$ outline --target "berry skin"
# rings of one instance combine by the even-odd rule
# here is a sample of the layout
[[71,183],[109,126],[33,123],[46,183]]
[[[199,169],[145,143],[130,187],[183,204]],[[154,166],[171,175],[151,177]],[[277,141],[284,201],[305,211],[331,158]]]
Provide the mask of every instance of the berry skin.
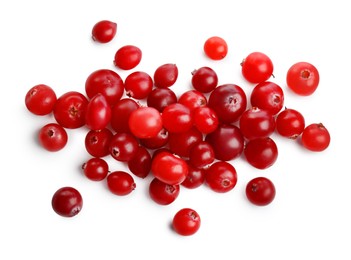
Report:
[[214,163],[207,169],[205,176],[205,179],[207,184],[210,188],[212,190],[219,193],[224,193],[228,192],[233,189],[236,185],[237,181],[237,173],[235,168],[229,163],[225,161],[218,161]]
[[244,153],[246,159],[249,163],[251,165],[258,169],[265,169],[273,165],[277,159],[278,155],[278,149],[276,144],[273,139],[269,138],[270,137],[266,137],[264,138],[258,138],[251,140],[248,141],[245,146]]
[[331,138],[329,132],[325,126],[321,123],[314,123],[307,126],[302,133],[301,138],[302,145],[310,151],[319,152],[323,151],[329,147],[330,141]]
[[242,68],[242,74],[246,80],[250,82],[251,83],[259,83],[263,82],[267,80],[272,76],[273,72],[273,64],[270,58],[265,54],[261,52],[255,52],[251,53],[243,60],[241,64]]
[[98,22],[93,26],[92,33],[92,39],[97,42],[102,43],[107,43],[111,41],[115,36],[117,31],[117,24],[114,22],[107,20],[103,20]]
[[130,194],[136,187],[136,185],[133,178],[129,173],[122,171],[117,171],[110,173],[107,177],[107,185],[109,190],[114,194],[120,196],[124,196]]
[[290,109],[286,108],[286,109],[282,111],[277,115],[276,120],[276,129],[279,134],[284,137],[286,137],[292,139],[296,139],[303,131],[305,127],[305,120],[303,116],[299,111],[292,109]]
[[174,64],[167,63],[160,66],[155,70],[153,78],[154,78],[154,83],[155,87],[160,88],[166,88],[170,87],[175,84],[176,81],[178,77],[178,69],[176,65]]
[[68,140],[68,136],[66,131],[61,125],[54,123],[49,123],[41,128],[39,132],[38,138],[40,143],[42,147],[51,152],[55,152],[60,150],[64,148],[66,145]]
[[59,215],[63,217],[71,217],[75,216],[81,211],[83,204],[83,200],[81,195],[79,191],[76,189],[72,187],[63,187],[59,189],[54,193],[54,194],[51,202],[53,210]]
[[93,181],[100,181],[106,178],[109,169],[108,165],[106,161],[100,158],[92,158],[90,159],[82,165],[82,169],[85,176],[89,179]]
[[31,88],[27,93],[25,97],[25,104],[28,110],[33,114],[42,116],[43,115],[47,115],[51,113],[52,112],[57,99],[56,95],[54,91],[51,87],[48,86],[43,84],[39,84]]
[[208,67],[202,67],[192,72],[192,80],[191,82],[194,89],[203,93],[209,93],[214,90],[217,86],[218,82],[218,78],[217,74],[212,68]]
[[316,90],[319,84],[320,77],[317,68],[313,65],[307,62],[298,62],[291,66],[288,71],[286,78],[287,86],[294,92],[299,95],[304,96],[308,96],[313,94]]
[[189,236],[195,234],[199,229],[201,224],[201,220],[199,214],[194,210],[190,208],[183,208],[176,213],[173,218],[172,223],[173,230],[180,235],[187,236]]
[[228,46],[226,42],[223,38],[216,36],[214,36],[207,39],[204,44],[204,51],[205,53],[210,59],[215,60],[221,60],[225,58],[228,52]]
[[89,102],[87,106],[85,117],[86,117],[85,120],[86,126],[92,130],[101,130],[107,127],[110,122],[111,116],[111,109],[104,95],[103,95],[99,93],[97,95],[92,98]]
[[150,182],[149,187],[149,194],[152,199],[152,200],[161,205],[168,205],[175,201],[178,196],[180,192],[180,189],[179,184],[173,185],[167,184],[163,182],[156,178],[155,178]]
[[255,205],[260,206],[265,206],[269,204],[273,201],[275,197],[276,191],[275,187],[271,180],[267,178],[263,177],[257,177],[248,182],[246,188],[246,195],[249,201]]
[[125,70],[130,70],[134,68],[140,63],[142,56],[142,51],[137,47],[133,45],[126,45],[117,50],[117,51],[114,58],[114,65],[119,68]]

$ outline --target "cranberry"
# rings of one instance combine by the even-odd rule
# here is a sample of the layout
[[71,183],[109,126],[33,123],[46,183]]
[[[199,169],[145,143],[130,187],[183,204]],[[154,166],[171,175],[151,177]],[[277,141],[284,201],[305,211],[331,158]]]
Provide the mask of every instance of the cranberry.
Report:
[[81,211],[83,204],[83,200],[81,195],[79,191],[76,189],[72,187],[62,187],[55,192],[52,198],[52,207],[55,212],[59,215],[65,217],[71,217],[75,216]]

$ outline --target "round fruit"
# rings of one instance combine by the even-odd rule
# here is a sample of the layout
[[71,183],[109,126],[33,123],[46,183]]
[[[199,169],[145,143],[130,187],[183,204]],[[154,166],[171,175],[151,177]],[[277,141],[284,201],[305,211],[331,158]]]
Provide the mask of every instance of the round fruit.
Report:
[[195,234],[199,229],[200,228],[201,220],[199,215],[195,210],[188,208],[184,208],[180,210],[174,215],[172,222],[172,226],[175,231],[176,232],[180,235],[187,236]]
[[226,56],[228,52],[228,46],[226,42],[223,38],[216,36],[214,36],[207,39],[204,44],[204,51],[205,53],[210,59],[215,60],[220,60],[226,57]]
[[92,33],[92,39],[95,41],[102,43],[107,43],[111,41],[115,36],[117,31],[117,24],[114,22],[107,20],[103,20],[98,22],[93,26]]
[[252,52],[243,60],[241,64],[242,68],[242,74],[246,80],[252,83],[259,83],[263,82],[267,80],[272,76],[273,72],[273,64],[270,58],[265,54],[261,52]]
[[329,147],[330,141],[331,138],[329,132],[325,126],[321,123],[314,123],[307,126],[302,133],[301,137],[302,145],[306,148],[311,151],[319,152],[323,151]]
[[43,84],[39,84],[31,88],[27,93],[25,97],[25,104],[28,110],[32,113],[36,115],[46,115],[52,112],[57,99],[56,95],[54,91],[51,87],[48,86]]
[[126,45],[117,50],[117,51],[114,58],[114,65],[119,68],[125,70],[129,70],[134,68],[140,63],[142,56],[142,51],[137,47],[133,45]]
[[52,198],[52,207],[55,212],[59,215],[65,217],[71,217],[75,216],[81,211],[83,204],[83,200],[81,195],[79,191],[76,189],[72,187],[62,187],[55,192]]
[[258,177],[251,180],[247,183],[246,190],[246,195],[249,201],[254,204],[258,206],[265,206],[269,204],[274,200],[276,192],[275,187],[271,180],[267,178],[263,177]]
[[42,147],[49,151],[54,152],[58,151],[62,149],[66,146],[68,140],[68,136],[66,131],[63,127],[58,124],[54,123],[49,123],[41,128],[39,132],[38,138],[40,143]]
[[288,71],[286,79],[288,87],[298,95],[307,96],[313,94],[316,90],[319,84],[319,79],[320,79],[318,70],[315,66],[307,62],[298,62],[291,66]]

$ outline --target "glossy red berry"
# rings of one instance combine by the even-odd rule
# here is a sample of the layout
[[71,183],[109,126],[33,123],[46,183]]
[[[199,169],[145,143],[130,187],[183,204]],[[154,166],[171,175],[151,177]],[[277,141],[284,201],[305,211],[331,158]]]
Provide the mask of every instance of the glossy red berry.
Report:
[[208,142],[204,141],[200,141],[196,143],[190,148],[189,155],[189,163],[195,167],[198,168],[203,168],[213,163],[215,159],[215,155],[214,151],[212,147]]
[[206,136],[205,141],[209,143],[213,149],[216,159],[226,161],[232,160],[240,157],[243,151],[244,147],[244,138],[240,130],[237,126],[229,124],[224,124],[217,127],[217,129]]
[[158,152],[157,155],[153,157],[152,164],[151,168],[154,175],[157,178],[161,181],[171,185],[180,184],[186,177],[188,173],[188,167],[186,161],[179,157],[171,153],[166,151]]
[[158,133],[163,129],[162,118],[160,113],[157,109],[150,107],[139,107],[131,113],[128,122],[129,128],[132,134],[138,138],[152,138],[158,135]]
[[182,104],[178,103],[174,103],[174,104],[169,105],[164,109],[162,113],[162,117],[163,127],[169,131],[171,133],[180,133],[185,132],[189,130],[193,127],[193,117],[191,112],[189,108]]
[[129,173],[122,171],[115,171],[108,174],[107,179],[107,185],[109,190],[114,194],[120,196],[124,196],[130,194],[136,187],[136,183],[135,183],[133,178]]
[[178,77],[178,69],[176,65],[176,64],[167,63],[160,66],[155,70],[153,78],[154,80],[155,87],[160,88],[167,88],[173,86],[176,81]]
[[281,87],[275,83],[267,81],[259,83],[255,86],[251,93],[250,98],[250,102],[252,107],[257,107],[264,110],[268,111],[270,114],[275,115],[281,110],[284,104],[284,95],[283,91]]
[[274,199],[276,194],[276,190],[274,185],[271,180],[265,177],[258,177],[251,180],[247,183],[246,190],[246,195],[249,201],[254,204],[258,206],[265,206],[271,203]]
[[106,178],[109,168],[107,163],[104,159],[98,158],[91,158],[82,165],[82,169],[85,176],[89,179],[93,181],[100,181]]
[[109,150],[112,157],[118,161],[127,162],[133,158],[137,152],[138,150],[139,145],[137,140],[133,135],[126,133],[115,133],[111,139],[109,146]]
[[32,113],[36,115],[46,115],[51,113],[52,112],[57,99],[56,94],[52,88],[48,86],[43,84],[39,84],[31,88],[27,93],[25,97],[25,104],[28,110]]
[[185,179],[180,185],[189,189],[194,189],[202,185],[205,181],[205,171],[207,171],[203,168],[199,168],[195,167],[188,161],[187,160],[188,168],[188,173]]
[[75,91],[70,91],[60,96],[57,100],[53,111],[54,117],[58,124],[66,128],[73,129],[79,128],[85,125],[85,121],[86,117],[85,118],[86,111],[88,104],[88,100],[84,95],[79,92]]
[[245,146],[244,153],[246,159],[249,163],[251,165],[258,169],[265,169],[273,165],[277,159],[278,155],[278,149],[276,144],[273,139],[272,139],[268,137],[263,137],[265,138],[258,138],[251,140],[248,141]]
[[120,48],[119,48],[115,54],[114,61],[114,65],[119,68],[125,70],[129,70],[134,68],[140,63],[142,56],[142,51],[137,46],[131,45],[126,45]]
[[325,126],[321,123],[312,123],[306,127],[302,133],[301,138],[302,145],[310,151],[319,152],[323,151],[329,147],[330,142],[331,138],[329,132]]
[[171,151],[179,156],[184,157],[189,157],[189,153],[192,146],[201,141],[202,141],[203,137],[202,133],[194,127],[191,128],[191,129],[185,132],[181,133],[170,133],[169,136],[168,142],[168,146]]
[[85,116],[85,122],[87,127],[92,130],[101,130],[105,128],[109,125],[111,118],[111,108],[106,99],[104,95],[98,93],[90,100],[87,106]]
[[211,93],[208,100],[208,106],[215,111],[218,117],[220,122],[225,123],[233,123],[237,121],[246,109],[247,105],[247,98],[245,93],[242,88],[237,85],[233,84],[225,84],[227,85],[222,85],[215,88]]
[[122,79],[119,74],[111,70],[107,69],[101,69],[93,72],[87,77],[85,84],[85,90],[89,99],[93,98],[96,94],[100,93],[104,95],[109,105],[112,106],[122,98],[124,91],[124,84]]
[[149,194],[152,200],[157,203],[161,205],[168,205],[175,201],[180,193],[180,189],[179,184],[171,185],[163,182],[156,178],[155,178],[150,182],[149,187]]
[[226,57],[226,56],[228,52],[228,46],[226,42],[223,38],[216,36],[214,36],[207,39],[204,44],[204,51],[205,53],[210,59],[215,60],[220,60]]
[[91,130],[86,134],[85,141],[85,146],[86,150],[91,156],[96,157],[103,157],[108,155],[109,153],[109,148],[110,142],[113,136],[113,135],[112,131],[107,128],[105,128],[97,131],[93,130]]
[[167,88],[154,88],[150,93],[147,98],[147,106],[156,108],[159,112],[163,112],[164,108],[171,104],[173,104],[177,102],[177,97],[176,95],[171,89]]
[[203,93],[208,93],[214,90],[217,86],[218,82],[218,78],[217,74],[212,68],[208,67],[202,67],[192,72],[192,78],[191,82],[194,89]]
[[68,136],[66,131],[63,127],[58,124],[54,123],[49,123],[41,128],[39,132],[38,138],[40,143],[42,147],[51,152],[55,152],[60,150],[64,148],[66,145],[68,140]]
[[261,52],[252,52],[243,60],[241,64],[242,68],[242,74],[246,80],[250,82],[251,83],[259,83],[263,82],[267,80],[272,76],[274,67],[273,63],[269,57],[265,54]]
[[145,72],[141,71],[135,71],[128,75],[125,80],[125,88],[127,96],[138,100],[147,98],[151,91],[152,91],[153,85],[153,81],[149,74]]
[[136,110],[140,107],[138,103],[134,100],[129,98],[124,98],[120,100],[112,107],[112,112],[110,125],[115,132],[125,132],[130,133],[129,123],[129,118],[132,112]]
[[51,202],[53,210],[59,215],[63,217],[71,217],[75,216],[81,211],[83,204],[83,200],[81,195],[79,191],[76,189],[72,187],[63,187],[59,189],[54,193],[54,194]]
[[237,173],[235,168],[229,163],[225,161],[218,161],[214,163],[206,170],[205,175],[206,184],[210,187],[210,189],[216,192],[221,193],[229,192],[231,190],[236,186],[237,180]]
[[304,96],[309,96],[315,92],[319,84],[320,77],[317,68],[313,65],[307,62],[298,62],[291,66],[288,71],[286,78],[287,86],[294,92],[299,95]]
[[98,22],[93,26],[92,33],[92,39],[95,41],[102,43],[107,43],[111,41],[115,36],[117,31],[117,24],[114,22],[107,20],[103,20]]
[[174,215],[172,222],[172,226],[175,232],[179,234],[179,235],[188,236],[195,234],[199,229],[201,224],[201,220],[199,215],[195,210],[188,208],[184,208],[180,210]]
[[239,123],[240,130],[244,137],[249,140],[257,138],[267,137],[271,135],[275,130],[275,119],[272,114],[265,110],[260,109],[256,107],[254,107],[245,111],[240,118]]
[[151,165],[152,159],[150,154],[148,150],[143,146],[139,146],[137,151],[135,155],[128,162],[128,169],[136,176],[140,178],[146,178],[149,174],[151,170]]
[[303,131],[305,127],[305,120],[303,116],[299,111],[292,109],[290,109],[286,108],[277,115],[276,120],[276,129],[279,134],[284,137],[286,137],[292,139],[296,139]]
[[207,106],[203,106],[196,108],[193,112],[193,117],[194,125],[200,132],[204,134],[208,134],[216,130],[219,124],[219,119],[215,111],[211,108]]

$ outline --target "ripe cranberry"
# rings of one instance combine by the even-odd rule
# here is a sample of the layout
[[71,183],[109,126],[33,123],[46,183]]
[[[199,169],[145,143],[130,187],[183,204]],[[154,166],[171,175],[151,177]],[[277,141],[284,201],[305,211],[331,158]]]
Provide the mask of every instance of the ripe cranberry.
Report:
[[204,93],[208,93],[212,91],[217,87],[218,81],[218,77],[216,73],[212,68],[208,67],[202,67],[192,72],[192,85],[196,90],[201,92]]
[[129,173],[122,171],[114,171],[107,176],[107,185],[109,190],[114,194],[120,196],[124,196],[130,194],[136,187],[136,183],[135,183],[133,178]]
[[276,192],[275,187],[271,180],[265,177],[257,177],[248,182],[246,188],[246,195],[249,201],[254,204],[258,206],[265,206],[269,204],[274,200]]
[[178,103],[182,104],[190,109],[190,111],[194,111],[196,108],[203,107],[207,105],[207,100],[204,94],[199,91],[195,90],[189,90],[180,95],[179,100],[178,98]]
[[141,144],[145,147],[149,149],[159,149],[165,146],[168,142],[169,138],[169,134],[167,130],[163,128],[162,128],[156,136],[149,138],[143,138],[139,139]]
[[242,74],[246,80],[252,83],[259,83],[263,82],[267,80],[272,76],[274,67],[272,62],[270,58],[265,54],[261,52],[252,52],[243,60],[241,64],[242,68]]
[[325,151],[323,150],[327,149],[330,143],[331,138],[329,132],[325,126],[321,123],[312,123],[306,127],[302,133],[301,138],[301,142],[303,146],[304,147],[311,151],[318,152]]
[[120,48],[119,48],[115,54],[114,61],[114,65],[119,68],[125,70],[130,70],[134,68],[140,63],[142,56],[142,51],[137,47],[133,45],[126,45]]
[[85,147],[88,153],[94,157],[103,157],[108,155],[109,153],[109,148],[110,142],[113,136],[113,133],[107,128],[105,128],[97,131],[93,130],[91,130],[86,134],[85,141]]
[[52,88],[48,86],[43,84],[39,84],[31,88],[27,93],[25,97],[25,104],[28,110],[32,113],[36,115],[46,115],[52,112],[56,101],[57,99],[56,94]]
[[237,176],[236,169],[229,163],[225,161],[218,161],[214,163],[206,170],[205,175],[205,179],[208,186],[214,191],[219,193],[223,193],[227,192],[231,190],[236,186],[237,180]]
[[134,136],[130,134],[126,133],[116,133],[112,138],[109,145],[109,150],[112,157],[118,161],[127,162],[133,158],[137,152],[139,146],[138,142]]
[[164,108],[171,104],[173,104],[177,102],[177,97],[176,95],[171,89],[167,88],[156,88],[151,91],[147,98],[147,105],[156,109],[160,112],[163,112]]
[[124,92],[124,84],[122,78],[115,72],[111,70],[107,69],[102,69],[92,72],[87,78],[85,84],[85,90],[87,95],[91,100],[96,94],[100,93],[105,96],[106,99],[110,106],[113,106],[116,102],[120,100]]
[[68,140],[68,136],[66,131],[61,125],[54,123],[49,123],[41,128],[39,132],[38,138],[40,143],[42,147],[49,151],[54,152],[58,151],[62,149],[66,146]]
[[168,144],[169,148],[171,151],[179,156],[184,157],[189,157],[189,153],[192,146],[201,141],[202,141],[203,136],[201,132],[194,127],[189,130],[185,132],[181,133],[170,133],[169,135]]
[[242,115],[240,119],[239,124],[241,132],[245,138],[249,140],[257,138],[267,137],[271,135],[275,130],[275,119],[272,114],[265,110],[260,109],[256,107],[254,107],[245,111]]
[[185,179],[181,184],[182,186],[187,188],[190,189],[194,189],[202,185],[205,181],[205,171],[207,171],[203,168],[197,168],[192,165],[189,161],[187,161],[188,167],[188,173]]
[[197,168],[202,168],[211,164],[215,159],[215,155],[214,151],[212,147],[208,142],[204,141],[200,141],[196,143],[190,148],[189,155],[189,160],[190,164]]
[[207,106],[201,106],[203,107],[199,107],[193,111],[193,116],[194,124],[197,129],[204,134],[208,134],[212,132],[217,128],[219,123],[219,119],[215,111],[211,108]]
[[282,109],[284,102],[284,94],[282,88],[278,85],[272,82],[267,81],[259,83],[255,86],[251,93],[250,99],[251,105],[251,106],[260,108],[261,109],[268,111],[270,114],[275,115]]
[[135,99],[146,99],[152,90],[153,86],[153,81],[149,74],[145,72],[141,71],[135,71],[128,75],[125,80],[125,88],[127,96],[131,97]]
[[244,138],[240,130],[237,126],[233,125],[220,125],[215,131],[207,135],[205,139],[212,147],[215,155],[215,158],[219,160],[228,161],[237,158],[242,154],[244,147]]
[[74,129],[79,128],[85,125],[85,116],[88,103],[88,99],[84,95],[79,92],[74,91],[70,91],[62,95],[57,99],[53,112],[55,119],[57,123],[66,128]]
[[82,165],[82,168],[85,176],[89,179],[93,181],[100,181],[106,178],[109,169],[108,165],[106,161],[100,158],[92,158],[90,159]]
[[276,120],[276,129],[278,133],[282,136],[292,139],[296,139],[303,131],[305,127],[305,120],[303,116],[299,111],[292,109],[290,109],[286,108],[286,109],[282,111],[277,115]]
[[79,191],[76,189],[72,187],[62,187],[55,192],[52,198],[52,202],[51,202],[53,210],[59,215],[65,217],[71,217],[75,216],[81,211],[83,204],[83,200],[81,195]]
[[105,96],[100,93],[99,93],[93,97],[89,102],[87,106],[85,117],[86,126],[92,130],[100,130],[106,128],[110,122],[111,116],[111,109],[105,97]]
[[153,157],[151,169],[155,177],[164,182],[168,184],[173,185],[180,184],[186,177],[188,173],[188,167],[186,162],[182,158],[178,157],[171,153],[166,151],[158,152],[157,155]]
[[94,25],[92,31],[92,39],[95,41],[102,43],[107,43],[111,41],[115,36],[117,31],[117,24],[114,22],[107,20],[101,20]]
[[162,115],[163,127],[167,129],[169,133],[180,133],[185,132],[189,130],[193,127],[193,119],[192,114],[189,108],[179,103],[175,103],[170,105],[169,105],[163,110]]
[[124,98],[120,100],[112,107],[111,124],[112,129],[117,132],[123,132],[130,133],[129,124],[129,118],[131,114],[131,113],[139,108],[139,104],[135,101],[132,99],[128,98]]
[[246,109],[247,105],[247,100],[246,95],[242,88],[236,85],[232,84],[228,84],[219,86],[212,91],[209,97],[208,102],[208,106],[213,109],[222,123],[233,123],[237,121]]
[[174,64],[167,63],[160,66],[155,70],[154,75],[154,83],[157,88],[167,88],[173,86],[176,81],[178,77],[178,69],[176,65]]
[[265,169],[273,165],[277,159],[278,155],[278,149],[276,144],[273,139],[272,139],[268,137],[263,137],[265,138],[258,138],[251,140],[248,141],[245,146],[244,153],[245,156],[250,165],[254,166],[256,168],[261,169]]
[[199,215],[195,210],[188,208],[184,208],[180,210],[174,215],[172,222],[172,226],[175,232],[177,232],[179,235],[188,236],[195,234],[199,229],[200,228],[201,220]]
[[149,152],[145,147],[141,146],[139,146],[137,151],[135,155],[133,156],[131,160],[128,161],[128,167],[131,172],[136,176],[142,178],[143,178],[147,177],[151,170],[151,164],[152,160],[151,156]]
[[179,184],[171,185],[163,182],[156,178],[155,178],[150,182],[149,187],[149,194],[153,201],[161,205],[168,205],[175,201],[178,196],[180,192],[180,188]]
[[138,138],[151,138],[157,136],[163,127],[162,122],[162,118],[160,112],[154,108],[150,107],[140,107],[133,111],[130,115],[128,122],[131,133]]

